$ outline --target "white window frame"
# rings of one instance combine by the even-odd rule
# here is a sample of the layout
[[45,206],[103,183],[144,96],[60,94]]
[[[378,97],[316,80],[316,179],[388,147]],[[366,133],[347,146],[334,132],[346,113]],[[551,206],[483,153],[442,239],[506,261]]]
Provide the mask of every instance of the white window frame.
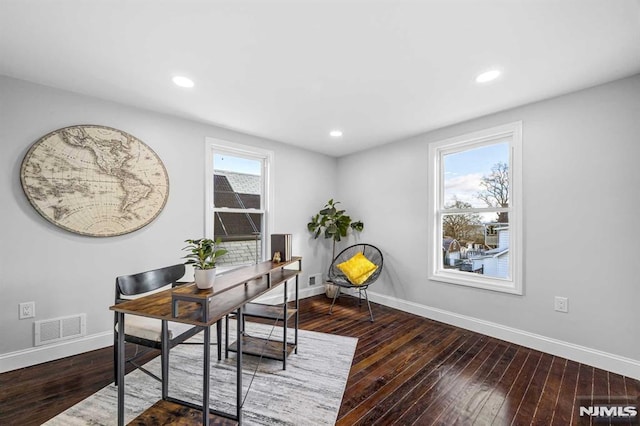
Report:
[[[523,295],[523,248],[522,227],[522,121],[511,123],[432,143],[429,147],[429,168],[430,172],[429,199],[430,208],[428,213],[431,255],[428,276],[430,280],[459,285],[520,295]],[[444,178],[443,161],[444,155],[467,150],[495,143],[499,138],[510,137],[509,152],[509,195],[509,208],[473,208],[465,211],[480,213],[490,211],[507,211],[509,215],[509,250],[510,262],[509,278],[492,277],[444,268],[442,244],[442,217],[444,213],[456,212],[456,209],[444,209]]]
[[273,202],[274,198],[274,188],[272,176],[275,155],[273,151],[246,145],[239,144],[215,138],[207,137],[205,141],[205,232],[206,238],[214,238],[214,215],[217,210],[231,213],[238,212],[245,213],[245,209],[221,208],[216,208],[214,204],[214,153],[222,153],[239,157],[249,158],[262,161],[263,166],[262,175],[262,185],[261,208],[255,212],[264,214],[261,249],[261,260],[267,259],[269,236],[272,232],[274,220]]

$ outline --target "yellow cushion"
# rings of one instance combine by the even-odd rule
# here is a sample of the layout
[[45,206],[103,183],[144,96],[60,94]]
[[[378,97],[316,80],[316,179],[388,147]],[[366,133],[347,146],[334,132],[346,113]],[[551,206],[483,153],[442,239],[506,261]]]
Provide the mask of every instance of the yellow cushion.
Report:
[[373,263],[360,252],[359,252],[348,260],[337,265],[337,266],[347,277],[352,284],[359,285],[363,284],[376,270],[379,267]]

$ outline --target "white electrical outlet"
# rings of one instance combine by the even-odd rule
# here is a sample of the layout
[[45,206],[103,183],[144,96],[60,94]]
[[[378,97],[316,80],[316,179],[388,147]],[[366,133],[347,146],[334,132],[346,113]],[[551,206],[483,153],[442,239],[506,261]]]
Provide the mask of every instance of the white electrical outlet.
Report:
[[555,311],[561,312],[568,313],[568,298],[564,297],[560,297],[556,296],[555,299]]
[[28,302],[20,303],[19,306],[19,319],[35,318],[35,302],[31,301],[33,302]]

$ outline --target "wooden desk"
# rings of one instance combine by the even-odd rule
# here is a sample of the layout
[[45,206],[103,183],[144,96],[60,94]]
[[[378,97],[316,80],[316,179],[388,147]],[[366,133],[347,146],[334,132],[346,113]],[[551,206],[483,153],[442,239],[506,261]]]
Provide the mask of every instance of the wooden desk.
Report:
[[[117,365],[118,383],[118,425],[124,425],[124,363],[124,326],[125,314],[155,318],[162,321],[162,400],[137,418],[136,422],[144,423],[145,413],[156,416],[161,413],[175,413],[175,403],[188,409],[201,411],[203,425],[209,425],[211,419],[209,412],[242,423],[242,327],[237,326],[237,389],[236,414],[217,412],[209,409],[210,345],[210,327],[229,314],[235,312],[238,318],[242,318],[244,305],[259,296],[295,277],[298,288],[298,276],[301,271],[301,257],[294,257],[291,261],[276,263],[268,261],[234,270],[216,277],[215,290],[198,290],[193,283],[176,289],[171,289],[114,305],[110,307],[118,316],[118,339],[119,349]],[[168,321],[180,322],[204,328],[203,356],[203,396],[201,407],[168,396],[168,366],[169,356]],[[298,269],[285,269],[296,264]],[[174,298],[174,292],[178,293],[178,298]]]

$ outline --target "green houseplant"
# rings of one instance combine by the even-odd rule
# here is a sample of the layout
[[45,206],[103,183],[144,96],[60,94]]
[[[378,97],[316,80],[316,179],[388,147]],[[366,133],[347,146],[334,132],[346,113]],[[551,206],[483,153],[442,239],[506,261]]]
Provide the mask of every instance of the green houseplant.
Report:
[[223,256],[227,253],[226,249],[220,248],[221,239],[214,240],[205,238],[199,239],[189,239],[184,241],[189,244],[182,249],[189,253],[182,258],[186,259],[185,264],[194,266],[194,271],[195,281],[198,288],[205,289],[212,288],[215,281],[215,276],[216,272],[215,268],[217,259]]
[[[310,222],[307,225],[309,232],[313,233],[314,239],[318,238],[322,235],[326,239],[332,239],[332,261],[335,257],[336,253],[336,243],[347,236],[350,229],[359,232],[363,230],[364,226],[362,221],[354,221],[346,214],[346,210],[337,207],[340,202],[330,199],[320,211],[312,217]],[[333,293],[337,290],[335,285],[325,284],[325,290],[328,297],[333,297]]]

